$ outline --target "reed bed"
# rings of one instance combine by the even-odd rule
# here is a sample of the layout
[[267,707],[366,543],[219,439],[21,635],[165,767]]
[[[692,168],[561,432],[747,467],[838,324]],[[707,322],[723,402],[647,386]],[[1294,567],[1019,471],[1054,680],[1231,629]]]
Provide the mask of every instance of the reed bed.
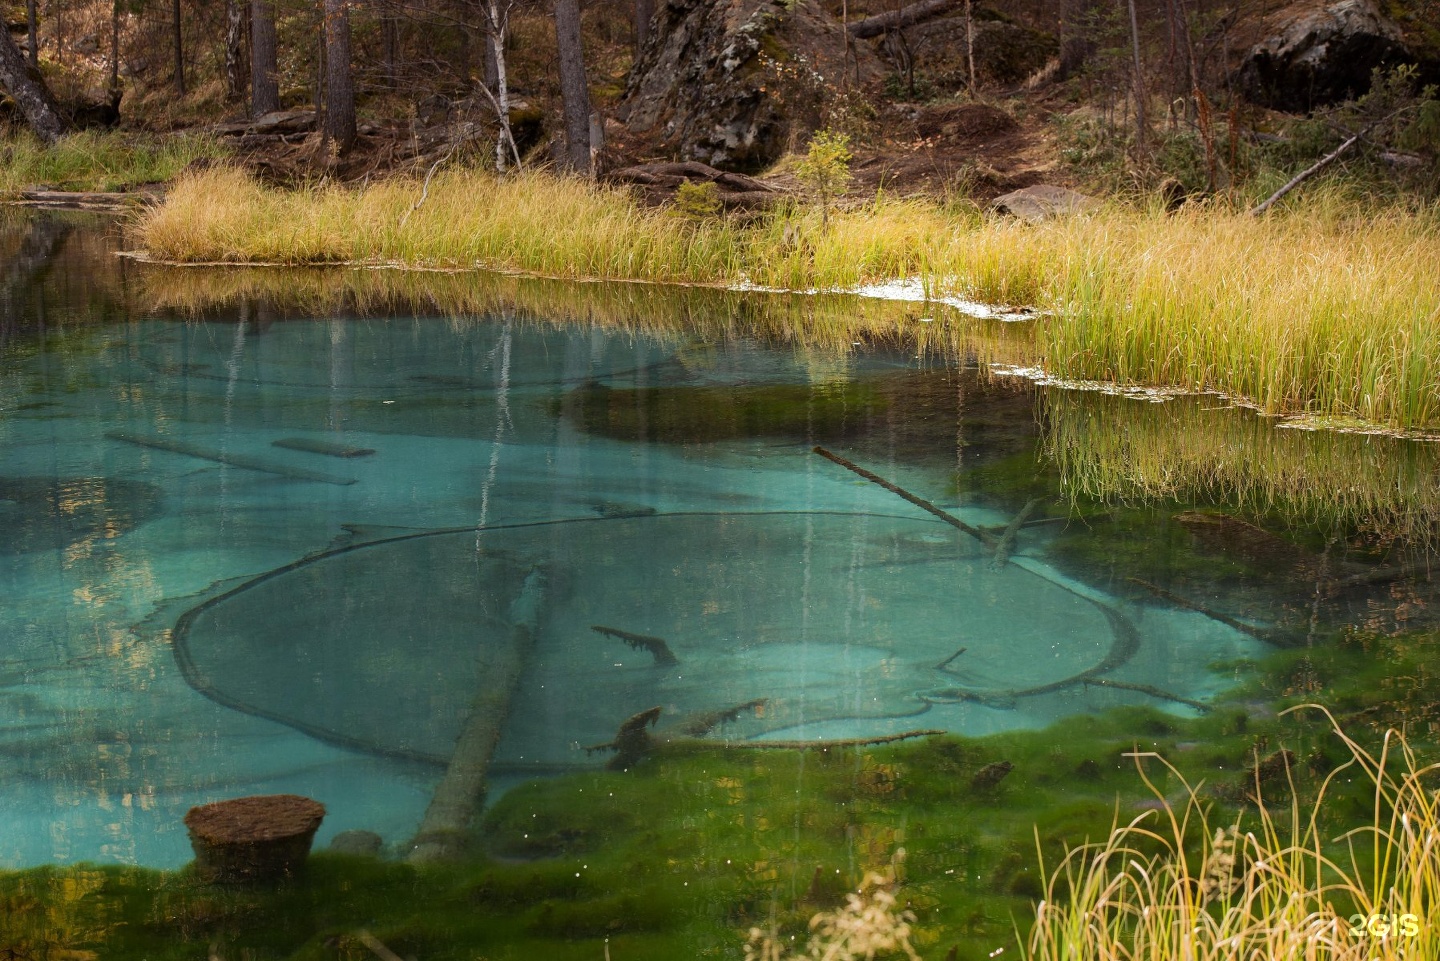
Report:
[[[1135,763],[1162,806],[1114,829],[1104,841],[1072,849],[1053,872],[1021,951],[1026,961],[1392,961],[1440,958],[1440,802],[1429,784],[1437,767],[1424,765],[1403,738],[1390,731],[1376,755],[1349,738],[1327,713],[1336,736],[1349,748],[1353,759],[1327,776],[1312,805],[1293,801],[1280,817],[1262,803],[1250,823],[1214,824],[1198,789],[1187,784],[1183,800],[1168,802],[1146,773],[1146,764],[1162,765],[1174,779],[1183,777],[1157,755],[1136,753]],[[1327,823],[1328,807],[1355,803],[1337,794],[1352,779],[1373,789],[1362,826],[1337,835]]]
[[1433,212],[1367,210],[1320,191],[1301,207],[1259,219],[1221,208],[1196,208],[1172,216],[1160,210],[1105,206],[1095,213],[1034,226],[950,210],[927,201],[880,198],[847,207],[822,226],[819,210],[789,205],[753,222],[691,221],[637,205],[624,190],[538,173],[501,179],[467,170],[441,173],[429,185],[397,179],[357,189],[318,187],[289,192],[267,189],[234,170],[212,170],[177,181],[165,205],[145,215],[140,241],[160,260],[302,264],[352,262],[516,271],[563,278],[598,278],[827,290],[918,276],[930,291],[1045,311],[1034,332],[1037,355],[1052,376],[1220,392],[1273,413],[1307,412],[1411,429],[1440,424],[1440,233]]

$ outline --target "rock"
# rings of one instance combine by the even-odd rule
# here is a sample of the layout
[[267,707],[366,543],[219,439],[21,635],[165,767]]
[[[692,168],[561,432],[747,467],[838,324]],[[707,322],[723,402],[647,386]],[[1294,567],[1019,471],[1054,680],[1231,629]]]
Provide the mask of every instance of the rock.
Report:
[[338,833],[331,841],[327,849],[335,852],[353,855],[378,856],[383,848],[383,840],[379,834],[365,830],[349,830]]
[[972,779],[970,785],[972,790],[983,791],[995,788],[1013,769],[1013,764],[1008,761],[999,761],[987,765],[979,770]]
[[292,877],[302,869],[317,830],[325,814],[325,807],[317,801],[297,795],[267,795],[245,797],[192,807],[184,818],[196,856],[195,867],[197,876],[208,883],[231,884],[276,882]]
[[[847,56],[844,27],[814,0],[668,0],[655,15],[650,36],[632,68],[619,114],[632,133],[653,135],[663,147],[721,169],[757,170],[777,159],[786,149],[790,135],[813,129],[826,99],[839,87]],[[884,71],[878,59],[865,44],[852,46],[851,78],[861,84],[878,82]],[[782,68],[783,78],[765,67],[762,56]]]
[[1264,38],[1254,45],[1245,56],[1235,80],[1248,99],[1273,109],[1300,112],[1349,99],[1368,91],[1373,68],[1413,61],[1397,25],[1382,14],[1371,0],[1300,0],[1272,14],[1264,23]]
[[991,205],[991,209],[999,213],[1012,215],[1028,222],[1036,223],[1054,217],[1084,212],[1098,205],[1098,199],[1058,186],[1041,184],[1020,189],[997,198]]

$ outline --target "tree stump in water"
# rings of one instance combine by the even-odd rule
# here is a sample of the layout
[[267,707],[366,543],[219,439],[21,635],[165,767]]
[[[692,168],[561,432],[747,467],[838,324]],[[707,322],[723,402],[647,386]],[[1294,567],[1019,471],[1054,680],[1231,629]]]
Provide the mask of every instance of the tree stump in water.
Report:
[[273,882],[294,876],[303,866],[316,832],[325,814],[325,807],[317,801],[297,795],[269,795],[245,797],[193,807],[184,818],[195,854],[197,875],[205,882],[223,884]]

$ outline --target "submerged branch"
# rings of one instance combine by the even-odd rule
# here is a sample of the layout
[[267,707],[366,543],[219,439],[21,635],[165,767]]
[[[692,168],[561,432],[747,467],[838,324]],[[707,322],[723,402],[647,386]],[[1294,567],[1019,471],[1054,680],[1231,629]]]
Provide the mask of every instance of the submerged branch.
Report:
[[633,649],[646,651],[653,656],[655,664],[659,666],[672,666],[680,663],[664,639],[652,636],[633,633],[619,629],[600,625],[591,625],[592,631],[620,639]]

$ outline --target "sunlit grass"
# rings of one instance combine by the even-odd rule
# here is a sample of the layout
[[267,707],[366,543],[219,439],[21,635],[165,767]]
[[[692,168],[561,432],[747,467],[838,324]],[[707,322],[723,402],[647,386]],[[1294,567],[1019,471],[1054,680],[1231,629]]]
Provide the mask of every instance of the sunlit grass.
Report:
[[[1267,804],[1237,823],[1215,824],[1198,787],[1187,785],[1180,800],[1169,800],[1151,785],[1161,808],[1116,826],[1105,841],[1073,848],[1052,874],[1021,954],[1028,961],[1237,961],[1383,961],[1440,957],[1440,803],[1429,785],[1436,766],[1423,764],[1404,738],[1390,731],[1376,755],[1345,735],[1331,717],[1334,732],[1350,750],[1352,759],[1327,777],[1312,805],[1294,802],[1278,815]],[[1339,834],[1328,825],[1327,804],[1336,786],[1351,779],[1373,786],[1372,806],[1360,826]],[[1147,785],[1146,764],[1159,765],[1177,779],[1180,773],[1155,754],[1133,755]]]
[[788,206],[748,224],[727,220],[697,223],[637,205],[624,190],[538,173],[504,179],[465,170],[436,176],[420,206],[421,183],[396,179],[358,189],[320,186],[287,193],[262,187],[235,170],[218,170],[180,179],[163,207],[145,216],[139,237],[152,256],[167,260],[297,264],[348,261],[519,271],[564,278],[603,278],[771,287],[795,290],[838,288],[918,276],[934,291],[1045,310],[1035,329],[1036,349],[1048,371],[1057,376],[1218,391],[1273,413],[1309,412],[1410,428],[1440,423],[1440,281],[1433,266],[1440,258],[1435,216],[1410,212],[1366,210],[1322,192],[1302,208],[1259,219],[1228,209],[1197,208],[1172,216],[1160,210],[1105,206],[1096,213],[1035,226],[956,213],[926,201],[878,199],[837,212],[823,228],[819,210]]
[[32,136],[24,134],[0,141],[0,195],[38,186],[67,190],[94,191],[117,191],[135,185],[169,181],[197,159],[222,157],[225,151],[214,138],[194,133],[157,139],[153,136],[141,138],[118,132],[83,131],[66,137],[51,147],[44,147]]

